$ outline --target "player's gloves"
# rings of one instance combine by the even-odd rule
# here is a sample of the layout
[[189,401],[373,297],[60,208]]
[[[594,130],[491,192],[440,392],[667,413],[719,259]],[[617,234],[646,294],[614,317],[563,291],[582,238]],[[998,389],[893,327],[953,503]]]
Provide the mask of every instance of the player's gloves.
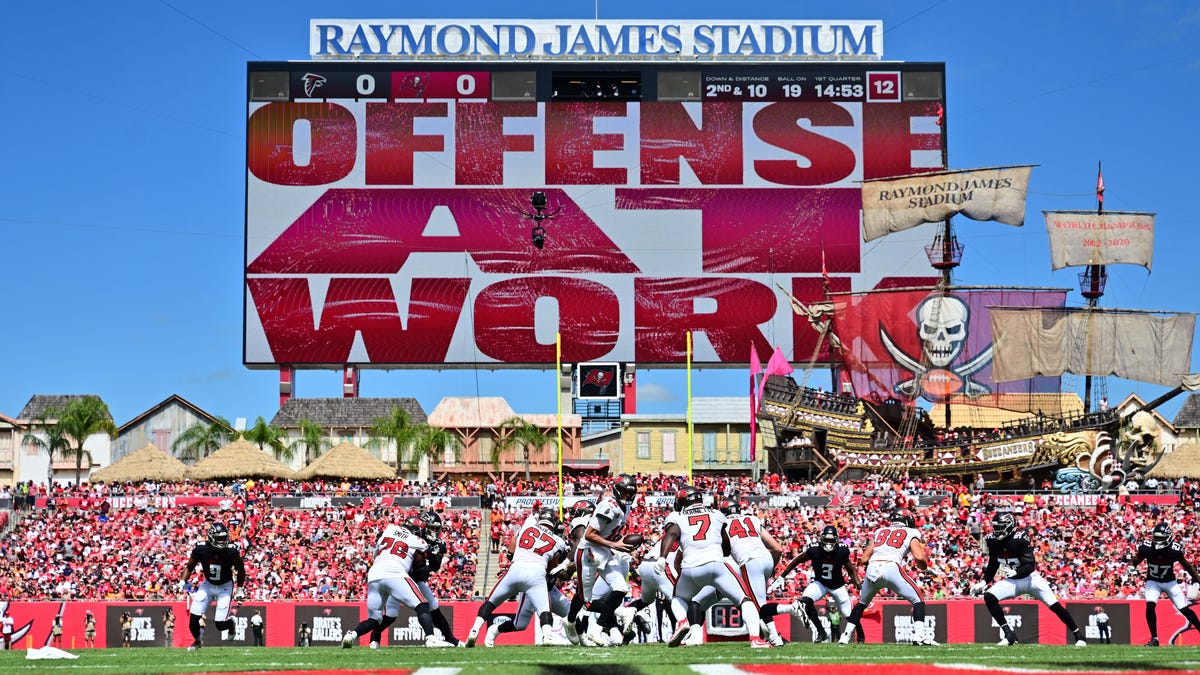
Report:
[[571,563],[569,559],[565,560],[555,567],[549,571],[550,576],[558,576],[563,574],[568,571],[569,567]]
[[659,558],[654,560],[652,564],[652,568],[656,574],[660,575],[664,575],[666,571],[667,564],[667,560],[664,558]]
[[239,602],[244,600],[246,595],[244,589],[241,587],[237,587],[234,592],[234,599]]
[[770,584],[767,589],[767,594],[774,594],[781,590],[784,586],[787,580],[783,577],[776,577]]
[[1007,565],[1001,564],[997,570],[997,574],[1000,578],[1005,579],[1015,576],[1016,572],[1014,569]]

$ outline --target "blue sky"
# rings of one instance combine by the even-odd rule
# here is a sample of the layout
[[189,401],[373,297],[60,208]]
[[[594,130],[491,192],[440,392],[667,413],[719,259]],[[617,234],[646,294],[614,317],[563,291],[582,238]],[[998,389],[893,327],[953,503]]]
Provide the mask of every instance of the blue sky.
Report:
[[[0,67],[7,93],[0,114],[4,135],[1,283],[5,291],[6,326],[1,339],[0,413],[15,417],[33,394],[99,394],[121,424],[174,393],[227,418],[271,417],[278,407],[278,373],[248,370],[241,364],[246,61],[306,60],[308,21],[313,18],[457,18],[592,19],[596,2],[523,2],[519,8],[465,0],[448,7],[386,2],[193,2],[154,0],[102,3],[75,1],[19,4],[6,10],[7,57]],[[1158,225],[1153,274],[1134,266],[1112,266],[1104,306],[1197,311],[1195,158],[1200,152],[1195,116],[1200,103],[1200,51],[1195,48],[1200,9],[1194,2],[980,3],[951,0],[838,3],[837,9],[776,0],[755,3],[689,2],[633,2],[607,1],[598,4],[600,19],[881,19],[885,30],[887,60],[946,62],[949,151],[951,168],[1035,163],[1024,229],[961,221],[958,233],[967,246],[957,283],[1076,287],[1075,270],[1052,272],[1039,210],[1093,208],[1097,161],[1103,161],[1107,209],[1155,211]],[[505,396],[521,414],[555,411],[552,372],[469,371],[366,371],[363,396],[415,396],[429,412],[443,396]],[[683,412],[686,374],[678,369],[639,373],[639,412]],[[744,395],[744,369],[694,372],[694,395]],[[296,378],[299,396],[340,396],[340,372],[304,371]],[[1152,399],[1162,387],[1110,381],[1110,400],[1131,392]],[[1160,410],[1171,419],[1183,397]]]

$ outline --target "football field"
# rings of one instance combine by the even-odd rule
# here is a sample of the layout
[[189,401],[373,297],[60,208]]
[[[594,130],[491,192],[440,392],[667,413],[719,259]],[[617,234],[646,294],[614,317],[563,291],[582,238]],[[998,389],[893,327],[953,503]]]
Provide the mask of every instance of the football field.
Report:
[[977,644],[918,647],[906,645],[791,645],[771,650],[752,650],[744,643],[714,644],[672,650],[661,644],[633,645],[617,649],[583,649],[576,647],[502,646],[491,648],[430,650],[422,647],[396,647],[379,649],[322,647],[296,648],[206,648],[192,652],[181,649],[148,648],[80,650],[76,660],[26,660],[24,650],[0,652],[0,674],[53,674],[258,673],[267,672],[381,675],[484,675],[577,673],[585,675],[686,674],[714,675],[812,673],[892,675],[977,675],[990,672],[1082,671],[1087,672],[1200,672],[1200,647],[1151,648],[1111,645],[1086,647],[1023,645],[1004,647]]

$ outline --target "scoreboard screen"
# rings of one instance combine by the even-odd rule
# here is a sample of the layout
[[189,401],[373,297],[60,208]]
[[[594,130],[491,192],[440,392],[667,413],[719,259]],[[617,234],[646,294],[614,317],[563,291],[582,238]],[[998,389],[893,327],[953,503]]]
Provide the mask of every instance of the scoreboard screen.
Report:
[[[903,236],[862,246],[860,181],[944,168],[944,64],[879,62],[737,63],[719,62],[612,62],[472,61],[254,62],[248,67],[244,362],[251,367],[545,367],[556,362],[555,335],[561,335],[563,363],[598,361],[683,366],[688,332],[694,334],[693,362],[700,366],[738,366],[779,344],[789,353],[811,355],[819,337],[792,309],[782,289],[804,302],[822,299],[826,282],[834,292],[927,283],[922,241]],[[544,194],[544,209],[534,208],[532,194]]]

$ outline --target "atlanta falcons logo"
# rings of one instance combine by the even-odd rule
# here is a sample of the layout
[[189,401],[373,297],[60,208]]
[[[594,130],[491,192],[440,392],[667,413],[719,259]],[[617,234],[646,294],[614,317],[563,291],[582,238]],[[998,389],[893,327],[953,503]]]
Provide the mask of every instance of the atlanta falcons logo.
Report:
[[317,74],[307,73],[302,77],[305,94],[309,97],[312,97],[315,90],[326,84],[327,78]]
[[602,369],[593,369],[588,371],[584,378],[584,383],[592,385],[602,389],[608,386],[613,378],[613,374],[610,370]]

